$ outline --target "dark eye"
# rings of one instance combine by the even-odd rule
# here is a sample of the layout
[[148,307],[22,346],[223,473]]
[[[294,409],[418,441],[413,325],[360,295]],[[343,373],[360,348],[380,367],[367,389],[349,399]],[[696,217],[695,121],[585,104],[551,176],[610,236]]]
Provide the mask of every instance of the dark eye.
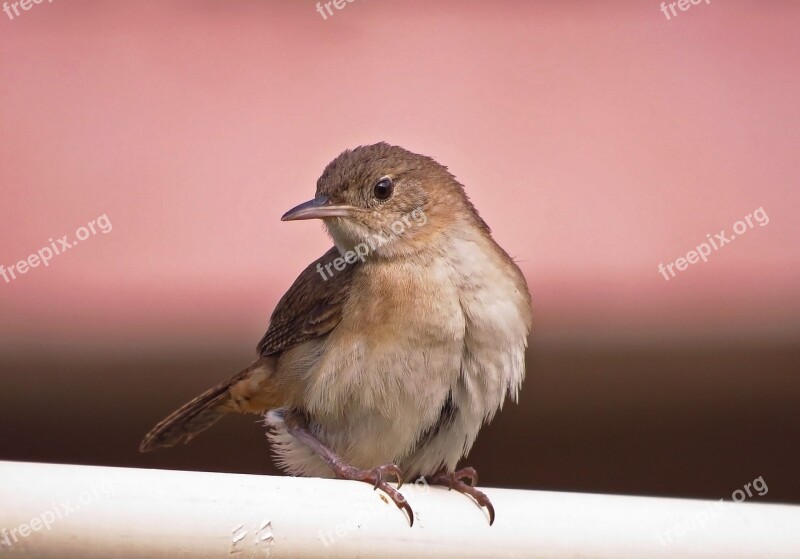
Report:
[[393,190],[393,184],[392,180],[388,178],[384,178],[377,183],[374,188],[374,197],[380,200],[385,200],[391,197]]

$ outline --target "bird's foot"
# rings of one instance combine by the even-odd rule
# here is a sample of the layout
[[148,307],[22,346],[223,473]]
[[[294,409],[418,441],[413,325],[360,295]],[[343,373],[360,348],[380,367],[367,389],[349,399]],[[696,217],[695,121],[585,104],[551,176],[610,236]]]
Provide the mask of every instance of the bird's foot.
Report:
[[320,441],[307,429],[304,419],[300,414],[287,413],[284,420],[290,434],[305,444],[331,468],[338,479],[359,481],[372,484],[375,489],[379,489],[389,496],[396,506],[407,514],[410,526],[413,526],[414,520],[413,511],[403,495],[396,489],[390,486],[383,478],[387,475],[396,477],[399,489],[403,483],[402,471],[394,464],[387,464],[370,469],[360,469],[348,464],[329,448]]
[[387,475],[394,476],[397,480],[397,488],[399,489],[403,483],[403,479],[402,472],[399,467],[394,464],[386,464],[370,469],[360,469],[349,465],[340,460],[338,460],[331,466],[338,479],[353,480],[372,484],[375,489],[379,489],[388,495],[397,507],[405,511],[408,516],[410,526],[413,526],[414,518],[413,511],[403,495],[384,480]]
[[489,525],[491,526],[495,519],[495,510],[489,498],[482,492],[475,487],[478,482],[478,476],[476,470],[470,466],[454,472],[440,472],[431,476],[425,477],[429,484],[434,485],[447,486],[450,490],[454,489],[460,493],[468,495],[476,501],[478,505],[487,509],[489,516]]

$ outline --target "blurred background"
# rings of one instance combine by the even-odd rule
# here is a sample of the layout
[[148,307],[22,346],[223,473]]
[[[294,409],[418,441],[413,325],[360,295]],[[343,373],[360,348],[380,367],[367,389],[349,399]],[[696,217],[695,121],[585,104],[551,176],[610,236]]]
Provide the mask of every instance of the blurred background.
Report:
[[[786,0],[705,2],[666,16],[657,1],[355,1],[322,16],[313,1],[56,1],[10,15],[0,11],[0,260],[9,278],[0,277],[0,459],[275,474],[259,418],[232,416],[185,447],[140,456],[137,444],[152,425],[185,401],[249,363],[276,302],[303,267],[331,245],[318,223],[280,223],[282,212],[311,197],[323,166],[343,149],[383,140],[435,157],[460,179],[501,245],[520,262],[534,299],[535,321],[520,405],[511,404],[483,431],[467,463],[477,467],[484,485],[554,490],[723,498],[761,475],[770,489],[761,500],[800,503],[800,271],[798,203],[800,126],[800,4]],[[759,209],[768,219],[668,280],[658,270]],[[66,235],[76,246],[12,278],[7,269]],[[107,232],[87,228],[92,219],[111,224]]]

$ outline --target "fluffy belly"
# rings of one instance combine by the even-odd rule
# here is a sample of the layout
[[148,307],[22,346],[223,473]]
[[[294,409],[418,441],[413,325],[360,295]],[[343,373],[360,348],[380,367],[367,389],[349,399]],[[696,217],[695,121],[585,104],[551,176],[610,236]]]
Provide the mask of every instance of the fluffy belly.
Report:
[[[469,279],[460,285],[447,265],[438,260],[425,267],[425,274],[420,275],[418,266],[405,270],[395,267],[381,279],[374,278],[380,271],[371,272],[370,281],[360,284],[357,279],[340,324],[316,348],[313,362],[293,376],[295,385],[301,387],[291,405],[306,414],[312,434],[348,463],[359,468],[370,468],[387,463],[396,463],[409,476],[434,474],[443,467],[452,471],[459,459],[469,451],[482,424],[493,417],[510,388],[513,395],[523,376],[527,326],[520,313],[522,303],[500,288],[508,281],[503,276],[483,278],[479,267],[457,277]],[[273,436],[279,464],[294,475],[332,476],[329,468],[306,447],[288,435],[277,412],[268,421],[277,430]]]
[[[391,462],[402,466],[417,450],[421,439],[437,425],[460,374],[463,351],[464,319],[456,298],[445,292],[434,299],[417,298],[414,306],[393,306],[386,299],[365,293],[363,302],[353,304],[360,312],[351,312],[325,341],[317,360],[300,382],[305,386],[295,406],[306,414],[310,428],[317,438],[352,466],[368,468]],[[330,476],[330,470],[302,445],[278,434],[276,440],[280,463],[294,474]],[[284,432],[276,413],[269,422]],[[373,306],[375,300],[383,301],[380,309]],[[431,312],[435,303],[437,312]]]

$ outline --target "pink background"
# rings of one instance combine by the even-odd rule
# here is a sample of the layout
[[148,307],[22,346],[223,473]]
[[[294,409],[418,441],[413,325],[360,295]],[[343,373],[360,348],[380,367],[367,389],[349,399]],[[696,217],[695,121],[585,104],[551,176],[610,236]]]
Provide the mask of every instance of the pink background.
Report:
[[[800,74],[800,2],[710,0],[666,20],[657,1],[357,0],[323,21],[311,0],[56,0],[35,5],[13,21],[0,14],[0,265],[9,266],[106,213],[113,227],[10,283],[0,282],[0,459],[265,473],[272,472],[263,426],[256,417],[229,417],[187,446],[141,456],[136,450],[145,432],[171,410],[250,363],[274,305],[303,267],[331,245],[318,222],[280,223],[282,212],[311,197],[323,167],[344,148],[384,140],[439,158],[460,178],[501,244],[520,261],[534,298],[535,322],[520,405],[508,405],[482,433],[466,464],[478,468],[482,485],[720,499],[760,475],[770,484],[767,500],[800,503],[800,374],[800,193]],[[762,206],[769,220],[667,282],[657,270]]]
[[[575,338],[595,343],[796,338],[800,330],[799,107],[800,3],[705,2],[667,22],[656,1],[564,2],[356,1],[324,22],[309,1],[159,2],[56,1],[37,5],[12,21],[0,12],[0,186],[0,263],[8,266],[104,213],[114,228],[0,288],[0,336],[6,345],[68,344],[94,347],[255,346],[275,303],[303,266],[331,245],[317,223],[280,223],[282,212],[313,195],[315,181],[325,164],[344,148],[384,140],[436,157],[460,178],[501,244],[521,262],[534,298],[536,344]],[[761,206],[771,219],[667,283],[656,270]]]

